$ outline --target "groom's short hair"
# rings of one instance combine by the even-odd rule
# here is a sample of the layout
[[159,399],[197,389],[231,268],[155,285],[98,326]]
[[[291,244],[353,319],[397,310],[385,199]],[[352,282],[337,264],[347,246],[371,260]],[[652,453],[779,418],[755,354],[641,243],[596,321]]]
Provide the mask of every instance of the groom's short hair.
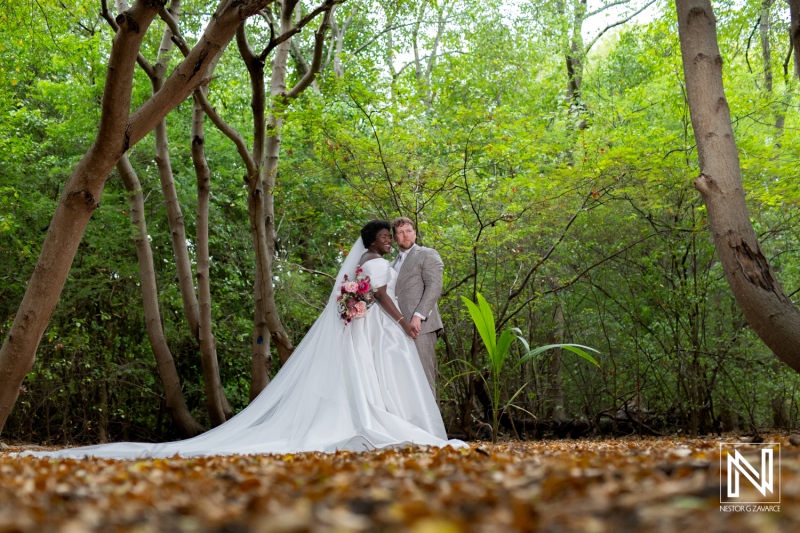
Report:
[[411,225],[412,229],[416,230],[415,224],[410,218],[401,216],[394,219],[391,225],[393,235],[399,227],[406,225]]

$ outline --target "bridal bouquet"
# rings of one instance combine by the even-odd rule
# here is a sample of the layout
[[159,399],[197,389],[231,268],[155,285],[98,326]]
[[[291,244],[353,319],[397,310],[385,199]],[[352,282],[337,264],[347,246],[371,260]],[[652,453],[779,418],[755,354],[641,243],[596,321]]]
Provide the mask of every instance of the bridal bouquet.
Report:
[[371,286],[369,277],[362,275],[362,270],[359,265],[356,269],[355,274],[355,280],[351,281],[346,273],[340,288],[340,294],[337,298],[339,314],[345,325],[352,321],[355,318],[360,318],[365,316],[368,309],[375,302],[374,292]]

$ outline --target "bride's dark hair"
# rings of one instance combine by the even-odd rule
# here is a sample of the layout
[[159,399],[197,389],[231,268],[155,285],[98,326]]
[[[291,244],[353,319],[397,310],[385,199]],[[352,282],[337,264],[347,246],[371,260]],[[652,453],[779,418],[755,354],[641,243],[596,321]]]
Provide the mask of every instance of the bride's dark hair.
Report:
[[368,248],[375,242],[377,234],[380,230],[385,229],[391,231],[391,225],[386,220],[372,220],[363,226],[361,230],[361,238],[365,248]]

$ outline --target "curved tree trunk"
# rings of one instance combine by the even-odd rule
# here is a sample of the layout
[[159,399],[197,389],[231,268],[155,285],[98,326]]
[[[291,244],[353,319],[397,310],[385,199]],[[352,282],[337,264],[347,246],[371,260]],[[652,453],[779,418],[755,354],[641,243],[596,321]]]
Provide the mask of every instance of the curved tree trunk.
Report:
[[131,223],[135,229],[134,237],[139,265],[140,278],[147,335],[154,355],[164,390],[167,410],[173,421],[182,433],[188,437],[194,436],[203,432],[204,428],[193,418],[186,405],[176,367],[163,330],[159,309],[156,278],[151,247],[148,236],[144,212],[144,202],[142,189],[138,178],[127,157],[123,155],[117,163],[117,168],[125,187],[129,194]]
[[[155,156],[167,215],[174,258],[184,312],[192,334],[200,346],[201,360],[207,397],[206,404],[212,425],[216,426],[222,423],[232,415],[232,410],[224,395],[219,374],[214,343],[203,342],[200,335],[198,298],[196,292],[185,228],[184,218],[178,197],[171,163],[166,116],[156,126],[154,130]],[[174,35],[171,26],[167,25],[162,36],[156,63],[150,68],[143,67],[151,82],[152,93],[156,94],[162,87],[175,43],[173,41]],[[162,17],[177,21],[180,14],[180,0],[171,0],[166,13],[162,12]],[[126,1],[116,0],[118,12],[126,8]],[[208,70],[213,73],[214,62]]]
[[[254,125],[252,159],[257,167],[245,177],[248,187],[248,209],[256,259],[255,310],[256,326],[253,333],[256,339],[264,337],[258,327],[263,320],[277,349],[281,364],[286,363],[294,348],[277,312],[273,283],[272,264],[275,253],[276,237],[274,215],[274,195],[280,150],[283,114],[289,101],[295,98],[313,82],[321,67],[325,34],[330,26],[330,17],[335,4],[329,0],[325,0],[318,9],[324,11],[321,26],[315,34],[314,54],[310,68],[290,91],[286,92],[286,68],[291,49],[291,42],[288,38],[276,44],[270,86],[271,103],[269,117],[266,116],[266,93],[264,69],[265,52],[258,56],[251,50],[243,25],[237,30],[237,46],[250,75],[252,95],[251,103]],[[287,0],[282,4],[279,16],[280,35],[290,35],[308,21],[308,15],[295,25],[292,17],[298,0]],[[255,342],[253,354],[253,372],[259,374],[251,388],[255,391],[265,382],[260,361],[269,355],[263,342]]]
[[94,142],[72,173],[63,191],[47,233],[37,265],[27,287],[25,295],[5,342],[0,350],[0,432],[17,398],[21,384],[34,363],[36,350],[58,300],[79,244],[91,216],[97,207],[108,175],[125,149],[125,125],[128,119],[132,88],[133,70],[144,34],[161,6],[154,2],[137,1],[133,7],[118,17],[119,30],[115,35],[110,56],[98,134]]
[[270,0],[222,0],[201,38],[186,58],[171,74],[160,91],[130,115],[130,107],[134,66],[142,40],[149,26],[164,4],[165,0],[138,0],[133,7],[117,18],[119,29],[115,35],[109,59],[98,134],[94,142],[72,173],[64,188],[52,220],[35,269],[8,335],[0,351],[0,433],[18,396],[21,384],[34,363],[36,350],[59,298],[76,252],[90,218],[96,208],[109,174],[120,157],[157,125],[159,121],[188,97],[206,78],[208,68],[224,49],[243,20],[256,14],[268,4]]
[[722,62],[716,38],[716,22],[709,0],[677,0],[678,25],[686,86],[693,128],[697,145],[701,173],[694,185],[702,195],[708,211],[708,218],[716,248],[732,291],[749,324],[776,356],[800,373],[800,313],[778,283],[758,241],[750,220],[742,184],[738,154],[731,125],[730,114],[722,83]]
[[[223,424],[228,417],[225,408],[227,404],[221,382],[215,340],[212,329],[211,303],[209,265],[209,212],[210,190],[210,171],[204,153],[204,145],[205,141],[203,123],[205,115],[198,97],[194,97],[191,153],[196,176],[198,195],[197,201],[196,236],[197,247],[196,252],[197,278],[199,297],[199,327],[198,331],[201,351],[203,375],[208,409],[213,426]],[[199,91],[205,91],[202,86]]]

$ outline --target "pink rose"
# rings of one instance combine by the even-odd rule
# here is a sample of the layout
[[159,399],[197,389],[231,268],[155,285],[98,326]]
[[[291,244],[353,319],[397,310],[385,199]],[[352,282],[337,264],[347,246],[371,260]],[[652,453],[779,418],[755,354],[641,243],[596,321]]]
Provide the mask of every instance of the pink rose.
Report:
[[365,316],[367,312],[367,307],[365,302],[361,301],[356,304],[355,308],[357,312],[356,313],[355,317],[356,317],[360,318]]

